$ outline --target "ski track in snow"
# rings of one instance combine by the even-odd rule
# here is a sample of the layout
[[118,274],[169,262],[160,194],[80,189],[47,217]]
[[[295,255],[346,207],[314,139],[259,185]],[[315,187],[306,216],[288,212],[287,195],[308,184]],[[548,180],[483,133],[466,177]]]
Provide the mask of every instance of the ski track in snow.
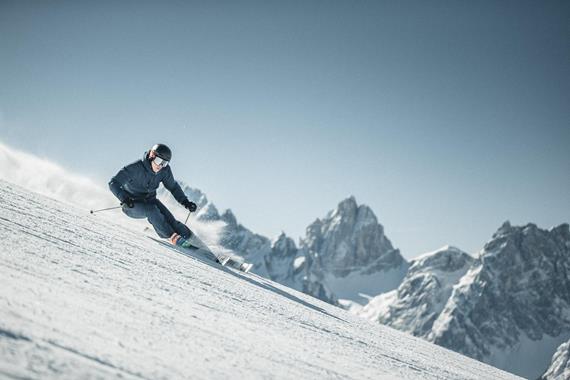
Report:
[[514,376],[398,331],[358,318],[345,311],[251,273],[247,274],[223,267],[199,256],[188,256],[148,238],[144,234],[117,223],[123,216],[118,213],[98,217],[0,180],[0,377],[41,379],[114,378],[131,379],[238,378],[412,379],[510,379]]

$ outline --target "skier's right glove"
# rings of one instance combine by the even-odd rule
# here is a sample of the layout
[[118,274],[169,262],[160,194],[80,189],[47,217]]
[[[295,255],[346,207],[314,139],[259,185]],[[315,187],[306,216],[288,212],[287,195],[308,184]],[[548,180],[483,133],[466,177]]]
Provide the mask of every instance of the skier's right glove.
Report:
[[188,199],[184,199],[186,200],[183,200],[182,205],[191,212],[195,212],[197,208],[197,205],[193,202],[188,200]]
[[134,200],[132,198],[128,197],[121,202],[121,206],[125,206],[125,205],[129,208],[133,208],[134,206]]

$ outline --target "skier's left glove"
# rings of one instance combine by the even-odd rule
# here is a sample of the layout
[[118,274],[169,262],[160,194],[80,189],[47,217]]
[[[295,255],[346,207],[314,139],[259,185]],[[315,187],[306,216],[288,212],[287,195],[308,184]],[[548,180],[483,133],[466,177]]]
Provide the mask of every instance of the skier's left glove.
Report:
[[197,205],[193,202],[186,199],[181,204],[187,209],[191,212],[192,212],[196,211],[197,207]]
[[122,207],[123,206],[127,206],[129,208],[133,208],[134,206],[134,200],[132,198],[128,197],[127,197],[120,203]]

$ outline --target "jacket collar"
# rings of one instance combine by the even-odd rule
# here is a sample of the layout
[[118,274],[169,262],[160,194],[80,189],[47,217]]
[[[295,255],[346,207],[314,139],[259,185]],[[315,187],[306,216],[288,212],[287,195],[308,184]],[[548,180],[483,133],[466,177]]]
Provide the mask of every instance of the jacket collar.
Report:
[[152,171],[151,163],[148,157],[150,152],[151,151],[146,151],[144,154],[142,159],[143,165],[150,173],[154,175],[158,174],[159,173],[154,173],[153,169]]

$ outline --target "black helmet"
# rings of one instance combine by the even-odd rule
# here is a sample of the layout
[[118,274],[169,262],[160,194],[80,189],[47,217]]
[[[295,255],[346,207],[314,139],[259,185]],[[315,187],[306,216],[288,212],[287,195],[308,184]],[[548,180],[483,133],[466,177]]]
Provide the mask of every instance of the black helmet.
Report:
[[151,150],[155,152],[157,156],[167,161],[171,161],[172,153],[169,147],[163,144],[157,144],[153,146]]

